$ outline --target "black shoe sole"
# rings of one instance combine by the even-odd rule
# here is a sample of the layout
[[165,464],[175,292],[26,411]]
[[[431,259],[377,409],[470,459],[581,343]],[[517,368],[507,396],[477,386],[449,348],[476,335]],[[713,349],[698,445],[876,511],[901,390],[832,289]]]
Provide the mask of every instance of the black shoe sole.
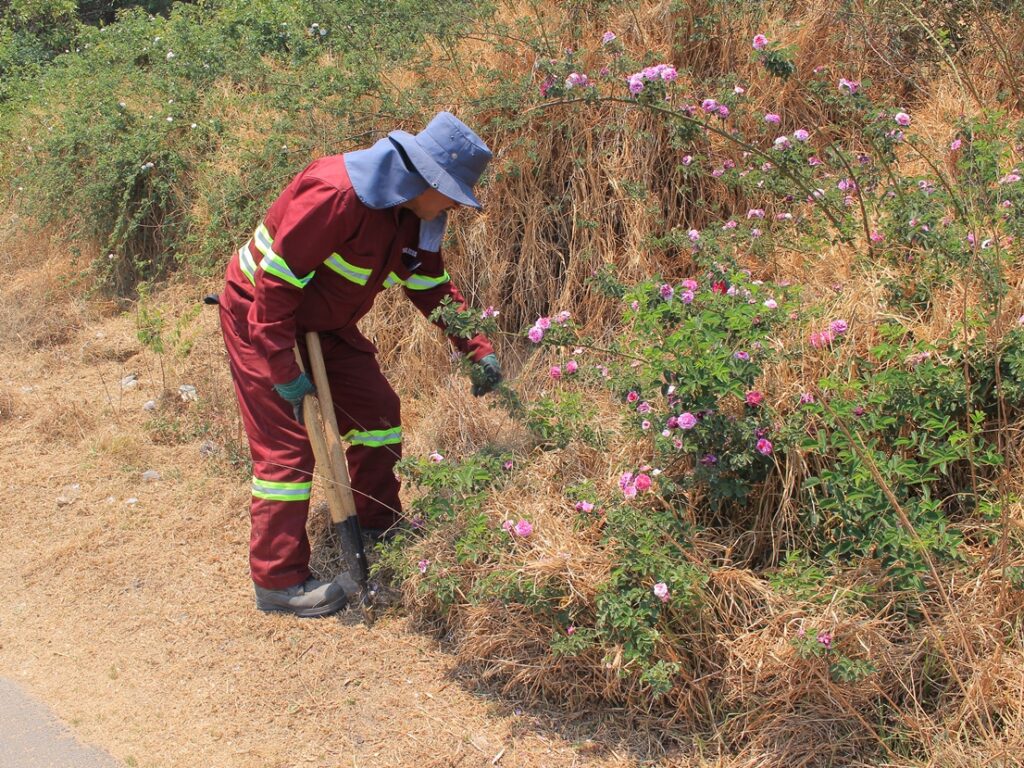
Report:
[[269,604],[263,604],[257,599],[256,606],[258,610],[268,613],[274,613],[276,612],[292,614],[299,618],[317,618],[327,616],[337,612],[346,607],[348,601],[346,595],[342,594],[339,598],[329,603],[322,605],[304,609],[294,609],[284,606]]

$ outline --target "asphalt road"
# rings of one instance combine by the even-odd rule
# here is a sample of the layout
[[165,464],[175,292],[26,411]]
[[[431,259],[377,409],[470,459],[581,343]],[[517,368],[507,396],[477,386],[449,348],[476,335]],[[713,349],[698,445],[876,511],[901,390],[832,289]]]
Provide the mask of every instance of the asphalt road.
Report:
[[13,682],[0,677],[0,768],[123,768],[123,765],[107,754],[77,742],[65,726],[59,722],[45,705],[33,699]]

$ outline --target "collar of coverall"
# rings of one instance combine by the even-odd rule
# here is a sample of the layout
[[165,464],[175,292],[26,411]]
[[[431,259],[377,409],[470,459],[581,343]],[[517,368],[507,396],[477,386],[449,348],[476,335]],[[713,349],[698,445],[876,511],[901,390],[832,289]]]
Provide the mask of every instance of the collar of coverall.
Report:
[[[419,173],[409,167],[400,150],[389,138],[385,137],[366,149],[343,154],[346,169],[358,199],[369,208],[380,209],[396,207],[410,200],[428,189],[429,185]],[[418,247],[422,250],[439,252],[446,228],[447,216],[446,212],[431,221],[421,221]]]

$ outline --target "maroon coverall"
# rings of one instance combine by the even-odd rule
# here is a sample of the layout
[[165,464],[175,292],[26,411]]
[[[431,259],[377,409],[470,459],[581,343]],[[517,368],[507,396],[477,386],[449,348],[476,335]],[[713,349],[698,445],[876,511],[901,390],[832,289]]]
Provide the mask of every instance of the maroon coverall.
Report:
[[[292,347],[308,331],[319,331],[340,430],[349,444],[347,456],[359,521],[366,528],[388,528],[400,514],[399,483],[393,468],[401,453],[400,401],[377,365],[376,348],[358,330],[355,323],[369,311],[378,292],[397,284],[426,316],[447,297],[464,306],[464,300],[446,273],[440,253],[417,250],[420,221],[410,210],[398,207],[372,210],[357,199],[341,154],[317,159],[294,179],[273,204],[251,240],[231,258],[220,303],[220,318],[234,384],[253,459],[250,559],[253,582],[268,589],[283,589],[308,579],[309,544],[305,528],[315,459],[304,427],[295,421],[291,406],[273,390],[273,385],[293,381],[300,373]],[[476,362],[494,351],[486,338],[478,336],[470,340],[450,337],[454,345]]]

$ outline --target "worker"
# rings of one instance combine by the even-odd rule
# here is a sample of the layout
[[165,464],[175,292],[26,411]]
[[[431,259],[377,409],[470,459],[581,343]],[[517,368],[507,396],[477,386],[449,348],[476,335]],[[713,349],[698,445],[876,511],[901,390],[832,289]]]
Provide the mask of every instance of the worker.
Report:
[[[232,377],[252,456],[250,567],[258,609],[306,617],[328,615],[346,606],[346,591],[338,581],[322,582],[311,578],[306,524],[315,458],[300,414],[303,397],[315,391],[310,379],[299,367],[292,350],[297,342],[305,358],[304,333],[318,331],[340,430],[349,445],[346,454],[359,523],[371,535],[386,532],[400,520],[399,482],[393,467],[401,455],[402,430],[399,399],[380,370],[375,347],[356,327],[382,290],[400,288],[425,316],[449,298],[464,310],[466,302],[448,275],[440,252],[449,212],[460,207],[482,208],[472,190],[492,155],[483,141],[452,113],[441,112],[417,135],[395,130],[368,148],[315,160],[295,177],[274,202],[248,242],[230,260],[220,301],[220,316]],[[449,337],[454,346],[477,365],[472,392],[480,397],[501,382],[501,369],[489,339],[479,334],[472,339]]]

